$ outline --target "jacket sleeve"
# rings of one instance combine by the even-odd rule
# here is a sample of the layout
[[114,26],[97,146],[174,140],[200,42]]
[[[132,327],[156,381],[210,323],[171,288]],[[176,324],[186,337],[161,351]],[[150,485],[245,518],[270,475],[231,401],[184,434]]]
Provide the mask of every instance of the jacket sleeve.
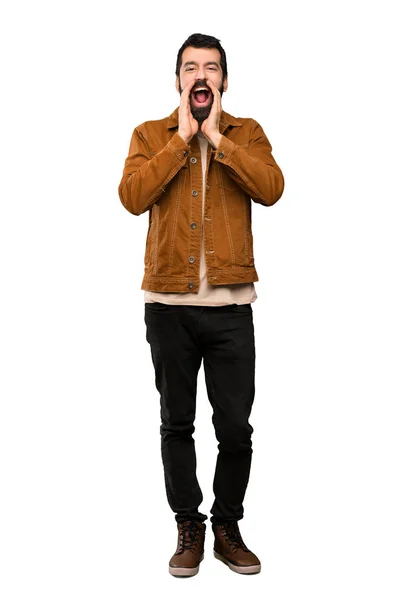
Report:
[[268,206],[273,205],[281,197],[284,187],[284,180],[282,172],[272,156],[272,148],[262,128],[256,121],[252,120],[253,125],[248,146],[244,147],[234,143],[223,135],[217,150],[214,154],[214,160],[225,166],[229,175],[255,202]]
[[118,190],[120,199],[124,207],[134,215],[140,215],[150,208],[159,198],[164,191],[167,185],[184,164],[187,159],[189,147],[176,132],[164,148],[155,155],[151,155],[146,139],[144,124],[134,130],[130,144],[129,153],[126,159],[122,177]]

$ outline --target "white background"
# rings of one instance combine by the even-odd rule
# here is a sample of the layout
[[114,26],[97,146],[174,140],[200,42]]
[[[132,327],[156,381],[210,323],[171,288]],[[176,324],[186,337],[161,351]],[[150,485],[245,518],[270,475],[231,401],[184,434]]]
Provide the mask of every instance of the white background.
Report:
[[[216,2],[5,2],[0,15],[2,68],[1,121],[1,474],[1,599],[104,599],[212,597],[326,600],[399,599],[400,492],[399,487],[399,163],[398,24],[394,15],[395,2],[342,1]],[[256,399],[252,415],[254,456],[241,529],[246,542],[263,561],[260,576],[238,576],[212,557],[212,529],[207,530],[205,559],[196,578],[181,581],[168,575],[168,561],[176,546],[176,525],[165,496],[159,441],[159,400],[144,326],[141,284],[147,216],[133,217],[121,205],[117,191],[133,128],[145,120],[168,116],[180,102],[174,86],[175,57],[182,42],[194,31],[218,36],[228,54],[229,88],[222,106],[234,116],[253,117],[262,124],[287,181],[283,198],[271,209],[254,205],[253,220],[256,264],[260,278],[254,310],[257,354]],[[209,515],[217,447],[201,370],[196,427],[198,475],[205,496],[201,509]]]

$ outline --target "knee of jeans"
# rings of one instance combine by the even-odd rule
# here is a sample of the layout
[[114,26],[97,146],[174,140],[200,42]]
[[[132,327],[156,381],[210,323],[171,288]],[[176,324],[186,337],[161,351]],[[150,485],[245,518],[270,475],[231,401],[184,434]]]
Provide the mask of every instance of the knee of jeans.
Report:
[[160,428],[160,432],[163,439],[165,442],[169,439],[178,439],[191,438],[195,430],[194,425],[192,421],[185,422],[176,424],[167,423],[165,422],[161,424]]
[[232,454],[245,454],[251,452],[252,446],[251,435],[254,429],[249,425],[240,428],[220,429],[216,429],[216,436],[219,443],[219,449]]

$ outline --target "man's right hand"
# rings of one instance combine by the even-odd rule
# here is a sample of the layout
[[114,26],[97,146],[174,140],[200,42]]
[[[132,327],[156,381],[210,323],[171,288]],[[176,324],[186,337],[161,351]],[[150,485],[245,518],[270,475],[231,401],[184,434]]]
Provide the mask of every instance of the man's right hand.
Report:
[[198,123],[191,113],[190,100],[190,96],[191,90],[195,83],[195,79],[192,82],[188,83],[181,93],[181,98],[179,110],[179,122],[178,133],[183,140],[188,144],[191,139],[198,131]]

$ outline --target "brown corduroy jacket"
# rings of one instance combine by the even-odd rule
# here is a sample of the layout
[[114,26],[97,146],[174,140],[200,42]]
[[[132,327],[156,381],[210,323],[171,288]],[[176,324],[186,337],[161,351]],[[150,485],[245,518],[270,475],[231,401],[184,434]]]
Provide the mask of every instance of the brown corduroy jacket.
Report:
[[271,153],[271,146],[260,125],[252,119],[234,117],[223,111],[220,122],[220,132],[223,136],[217,149],[208,146],[204,216],[202,223],[202,168],[200,147],[196,135],[186,144],[178,133],[178,107],[168,118],[145,122],[134,130],[118,191],[123,207],[136,216],[149,210],[149,224],[146,242],[142,289],[160,292],[198,292],[202,226],[203,230],[208,284],[213,285],[235,284],[259,281],[254,262],[251,223],[251,200],[266,206],[274,204],[282,195],[284,186],[283,176]]

